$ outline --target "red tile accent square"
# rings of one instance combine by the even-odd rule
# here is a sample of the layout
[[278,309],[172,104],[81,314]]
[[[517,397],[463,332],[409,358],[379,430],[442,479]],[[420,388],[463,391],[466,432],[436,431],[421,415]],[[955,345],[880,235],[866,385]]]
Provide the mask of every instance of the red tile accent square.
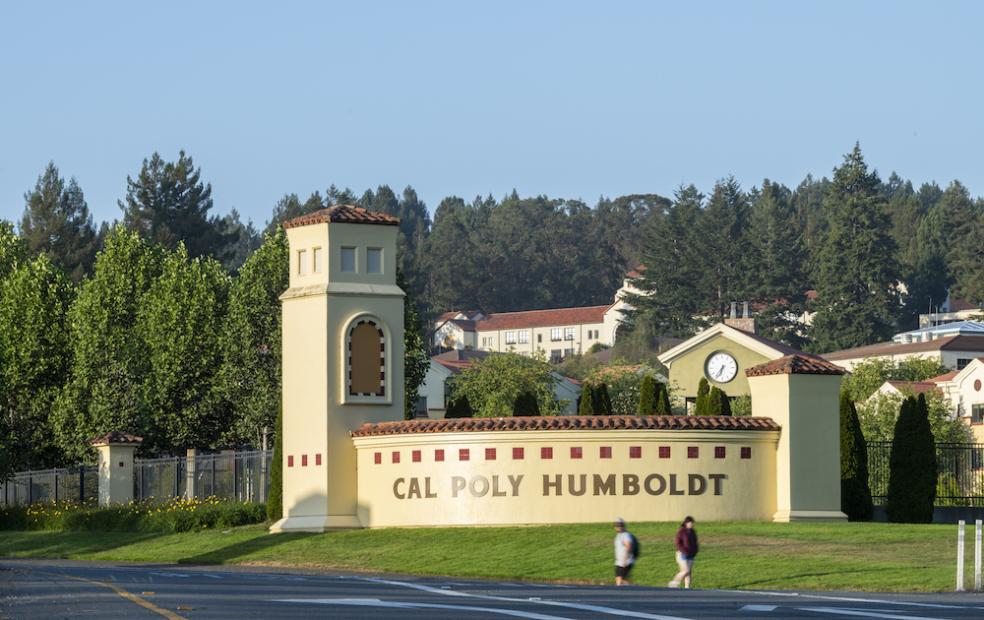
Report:
[[553,452],[552,447],[541,447],[541,459],[548,460],[553,458]]
[[294,459],[293,455],[288,455],[287,459],[288,467],[293,467],[294,465]]
[[391,455],[391,457],[392,463],[396,464],[400,463],[400,452],[398,451],[393,451]]
[[699,458],[699,446],[688,446],[687,450],[688,458],[691,459]]
[[570,447],[570,459],[582,459],[582,447]]
[[381,464],[382,458],[382,456],[380,452],[375,452],[374,455],[374,464]]
[[496,460],[496,448],[485,448],[485,460],[489,461],[490,460]]
[[600,449],[600,458],[605,459],[610,459],[612,456],[612,448],[609,446],[601,446]]
[[716,459],[724,459],[726,456],[726,446],[716,446],[714,449],[714,455]]
[[523,447],[512,447],[512,456],[513,460],[523,460],[525,455]]
[[642,453],[641,446],[629,446],[629,457],[632,459],[638,459],[642,457]]
[[743,459],[750,459],[751,457],[751,447],[741,447],[740,452],[740,458]]
[[658,457],[662,459],[667,459],[671,457],[671,450],[670,446],[659,446],[658,451]]
[[436,449],[434,454],[434,458],[435,462],[443,462],[445,459],[445,451],[442,449]]
[[421,462],[421,451],[419,450],[413,450],[412,453],[412,462]]
[[322,455],[323,454],[319,453],[315,455],[315,465],[319,467],[322,463]]
[[305,468],[308,464],[308,456],[307,454],[303,454],[302,456],[301,454],[301,466]]
[[464,449],[459,449],[459,461],[470,461],[470,450],[466,448]]

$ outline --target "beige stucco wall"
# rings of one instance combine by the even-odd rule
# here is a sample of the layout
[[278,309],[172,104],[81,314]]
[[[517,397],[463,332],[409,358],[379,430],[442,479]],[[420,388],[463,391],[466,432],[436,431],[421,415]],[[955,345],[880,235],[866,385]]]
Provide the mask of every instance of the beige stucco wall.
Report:
[[[770,520],[776,510],[775,461],[776,431],[675,431],[604,430],[582,431],[545,431],[411,434],[355,438],[359,471],[359,520],[366,526],[476,525],[604,522],[620,516],[631,521],[678,521],[688,513],[700,520]],[[551,484],[560,479],[560,495],[553,485],[544,490],[544,475]],[[540,458],[543,447],[552,448],[552,460]],[[659,458],[659,447],[670,447],[670,458]],[[698,458],[688,458],[688,447],[698,447]],[[630,458],[630,447],[639,447],[641,458]],[[611,458],[601,458],[601,447],[611,448]],[[725,458],[715,458],[715,447],[725,448]],[[741,459],[741,447],[751,448],[750,458]],[[571,448],[581,448],[582,459],[572,458]],[[523,459],[514,458],[513,448],[523,448]],[[495,449],[495,460],[486,458],[486,449]],[[459,450],[469,450],[468,460],[461,460]],[[436,450],[443,450],[444,461],[436,461]],[[695,489],[701,494],[690,494],[691,475]],[[583,475],[584,494],[571,494],[580,489]],[[610,495],[603,484],[613,482]],[[419,451],[420,462],[414,462],[414,451]],[[632,493],[634,475],[638,490]],[[602,484],[596,489],[595,475]]]
[[[541,350],[548,359],[551,355],[551,351],[555,349],[562,352],[566,349],[573,349],[575,354],[587,352],[594,343],[612,344],[605,337],[605,323],[586,323],[585,324],[559,325],[550,327],[478,331],[476,339],[476,349],[500,352],[506,352],[510,351],[523,354],[530,354]],[[517,343],[507,345],[505,341],[505,333],[517,331]],[[574,340],[563,340],[563,329],[574,327]],[[553,328],[561,328],[561,341],[551,341],[551,332]],[[522,330],[530,334],[529,343],[518,343],[519,334]],[[588,330],[597,330],[600,335],[596,338],[588,338]]]
[[732,355],[738,363],[738,372],[732,381],[722,384],[709,380],[710,385],[715,385],[732,397],[749,394],[748,382],[745,374],[745,370],[771,359],[721,335],[716,335],[673,360],[669,367],[671,385],[676,389],[675,396],[685,398],[696,397],[700,379],[705,376],[705,365],[708,358],[716,352],[723,351]]
[[129,444],[103,444],[97,446],[98,458],[98,499],[100,507],[127,503],[133,499],[134,481],[134,456],[137,445]]

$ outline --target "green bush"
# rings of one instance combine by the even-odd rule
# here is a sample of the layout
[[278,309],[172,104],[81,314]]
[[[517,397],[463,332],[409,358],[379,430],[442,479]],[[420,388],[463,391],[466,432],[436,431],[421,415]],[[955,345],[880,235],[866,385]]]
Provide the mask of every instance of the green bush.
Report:
[[578,404],[578,415],[594,415],[595,411],[594,406],[595,396],[595,392],[590,384],[583,384],[580,398]]
[[639,391],[639,399],[637,413],[644,416],[653,415],[656,393],[656,382],[653,376],[647,374],[642,378]]
[[266,506],[267,518],[271,521],[279,521],[282,517],[282,481],[283,459],[283,413],[281,408],[276,421],[274,449],[270,470],[270,483]]
[[517,397],[514,403],[513,410],[513,416],[540,416],[540,411],[536,396],[529,392],[522,392]]
[[873,504],[868,479],[867,447],[855,406],[847,391],[842,391],[840,398],[840,441],[841,502],[842,510],[851,521],[870,521],[873,513]]
[[465,395],[461,395],[451,401],[445,414],[445,419],[454,418],[469,418],[473,417],[473,411],[467,396]]
[[91,502],[82,504],[66,501],[37,503],[29,506],[11,506],[0,509],[0,530],[95,531],[122,531],[171,533],[233,527],[264,522],[266,515],[265,504],[221,500],[217,498],[191,499],[176,498],[163,502],[149,500],[102,508]]
[[899,523],[928,523],[932,521],[937,482],[937,465],[935,451],[935,444],[928,417],[928,407],[924,395],[920,394],[918,399],[909,396],[903,401],[895,428],[890,458],[890,470],[886,506],[886,510],[889,521]]

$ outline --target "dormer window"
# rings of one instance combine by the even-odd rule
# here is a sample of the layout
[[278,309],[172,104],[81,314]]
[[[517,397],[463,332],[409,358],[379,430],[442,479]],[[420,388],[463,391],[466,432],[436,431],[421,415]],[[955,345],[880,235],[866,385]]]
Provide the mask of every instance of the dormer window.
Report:
[[382,274],[382,248],[367,248],[367,273],[376,274]]
[[356,248],[352,247],[341,247],[341,264],[340,271],[344,273],[356,273]]

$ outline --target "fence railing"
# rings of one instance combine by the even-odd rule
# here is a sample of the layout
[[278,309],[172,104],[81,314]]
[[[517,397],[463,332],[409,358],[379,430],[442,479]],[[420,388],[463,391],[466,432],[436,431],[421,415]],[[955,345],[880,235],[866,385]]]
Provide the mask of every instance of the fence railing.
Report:
[[[264,502],[268,496],[273,450],[228,452],[134,460],[134,498],[138,500],[158,499],[165,500],[177,497],[216,497],[247,502]],[[0,485],[0,505],[25,505],[56,500],[95,501],[98,497],[98,465],[86,465],[80,467],[17,472]]]
[[[976,443],[936,443],[937,471],[937,485],[936,506],[984,507],[984,444]],[[875,505],[884,505],[887,498],[890,470],[891,442],[868,442],[868,456],[869,484]]]

